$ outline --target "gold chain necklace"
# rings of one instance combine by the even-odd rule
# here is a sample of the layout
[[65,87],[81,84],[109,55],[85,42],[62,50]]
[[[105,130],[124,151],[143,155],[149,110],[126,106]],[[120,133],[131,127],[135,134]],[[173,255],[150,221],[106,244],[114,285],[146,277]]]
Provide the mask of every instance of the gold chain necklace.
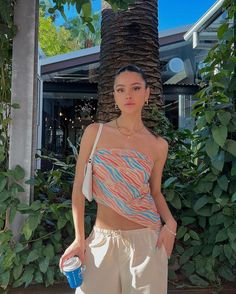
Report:
[[136,131],[131,134],[128,135],[123,133],[122,131],[121,133],[121,127],[118,126],[118,121],[116,118],[116,126],[120,133],[128,138],[128,139],[135,134],[139,132],[143,129],[144,129],[145,126],[143,125],[141,129],[140,127],[140,129]]

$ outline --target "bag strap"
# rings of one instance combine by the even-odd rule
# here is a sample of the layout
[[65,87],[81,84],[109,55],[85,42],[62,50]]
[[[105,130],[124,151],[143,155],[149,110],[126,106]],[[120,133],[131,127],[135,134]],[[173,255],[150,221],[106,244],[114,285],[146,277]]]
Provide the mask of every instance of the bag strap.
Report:
[[99,127],[95,140],[92,151],[91,150],[90,159],[91,159],[95,150],[97,143],[100,137],[103,125],[103,123],[99,123]]

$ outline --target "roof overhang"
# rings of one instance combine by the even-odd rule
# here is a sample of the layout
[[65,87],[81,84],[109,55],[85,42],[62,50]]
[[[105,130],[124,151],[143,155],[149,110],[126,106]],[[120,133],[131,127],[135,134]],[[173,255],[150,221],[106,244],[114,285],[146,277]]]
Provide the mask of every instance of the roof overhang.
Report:
[[99,60],[100,54],[100,46],[95,46],[95,47],[83,49],[76,51],[64,54],[58,55],[52,57],[48,57],[40,59],[41,70],[41,74],[43,75],[48,74],[62,70],[66,70],[66,69],[75,67],[87,64],[96,62]]
[[[215,31],[207,31],[206,29],[223,13],[222,4],[223,4],[225,0],[218,0],[217,2],[213,4],[210,8],[193,26],[185,33],[183,37],[186,41],[190,41],[190,39],[193,43],[193,48],[206,49],[208,49],[212,47],[212,42],[216,42],[217,40],[217,32]],[[201,44],[199,47],[200,39],[200,38],[205,41],[206,41],[205,44]]]

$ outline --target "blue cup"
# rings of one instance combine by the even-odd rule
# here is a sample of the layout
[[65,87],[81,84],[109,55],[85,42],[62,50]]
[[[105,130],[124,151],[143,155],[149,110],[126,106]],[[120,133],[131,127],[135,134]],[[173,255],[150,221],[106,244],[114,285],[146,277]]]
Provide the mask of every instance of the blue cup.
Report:
[[63,270],[63,274],[67,277],[68,282],[71,288],[75,288],[80,287],[83,282],[83,274],[84,268],[81,263],[80,259],[77,257],[73,257],[65,261],[62,270]]

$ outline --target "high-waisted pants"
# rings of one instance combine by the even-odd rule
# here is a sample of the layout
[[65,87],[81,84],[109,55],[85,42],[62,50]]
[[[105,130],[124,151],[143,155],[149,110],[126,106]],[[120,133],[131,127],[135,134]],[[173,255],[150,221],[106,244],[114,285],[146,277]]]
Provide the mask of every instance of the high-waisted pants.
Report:
[[95,226],[86,241],[85,263],[86,269],[84,273],[84,281],[80,288],[76,288],[76,294],[133,294],[137,293],[150,294],[167,294],[168,258],[163,244],[160,248],[156,247],[158,237],[158,233],[154,230],[147,228],[131,230],[111,230],[99,228]]

